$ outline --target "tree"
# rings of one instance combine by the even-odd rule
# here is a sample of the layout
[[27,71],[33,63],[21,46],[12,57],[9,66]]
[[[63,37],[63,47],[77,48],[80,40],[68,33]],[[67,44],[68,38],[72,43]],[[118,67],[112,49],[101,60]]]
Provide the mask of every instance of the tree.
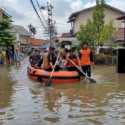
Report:
[[112,36],[115,30],[114,26],[113,28],[113,23],[111,20],[109,23],[105,24],[104,19],[105,18],[104,11],[105,1],[103,0],[96,0],[96,6],[93,12],[92,20],[88,20],[86,25],[82,25],[80,26],[80,30],[77,34],[77,39],[83,43],[87,42],[90,46],[93,46],[98,45],[103,43],[107,40],[109,40]]
[[99,42],[97,44],[101,45],[99,44],[105,44],[103,43],[107,41],[105,40],[110,40],[114,34],[116,30],[115,29],[113,26],[113,21],[110,21],[110,22],[104,25],[102,30],[101,31],[97,40]]
[[94,26],[92,21],[90,20],[88,20],[86,25],[82,25],[80,26],[80,30],[77,34],[77,39],[82,43],[88,43],[90,46],[95,44],[94,43],[94,42],[96,38],[95,37]]
[[94,31],[96,34],[95,33],[96,37],[98,37],[100,33],[103,28],[104,24],[104,16],[105,18],[104,11],[104,0],[98,1],[100,0],[96,0],[96,6],[94,11],[93,12],[93,19],[92,17],[94,27]]
[[12,31],[12,26],[11,28],[12,24],[11,26],[12,22],[11,17],[5,16],[4,16],[0,18],[0,45],[3,46],[8,46],[13,45],[15,39],[14,34],[10,31]]

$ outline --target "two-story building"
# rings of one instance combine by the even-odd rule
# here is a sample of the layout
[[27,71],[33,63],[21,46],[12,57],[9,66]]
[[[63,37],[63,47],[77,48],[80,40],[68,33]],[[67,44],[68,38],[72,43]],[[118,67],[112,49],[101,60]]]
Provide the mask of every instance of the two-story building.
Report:
[[[70,15],[69,20],[68,22],[71,23],[71,30],[74,35],[80,30],[80,26],[83,24],[84,25],[87,23],[88,19],[92,19],[92,15],[94,10],[96,6],[94,6],[89,8],[88,8],[75,12]],[[104,9],[105,19],[104,17],[105,24],[108,23],[110,22],[108,21],[113,21],[113,24],[117,31],[118,31],[117,33],[119,33],[119,29],[120,27],[121,29],[123,25],[122,22],[117,20],[118,17],[125,15],[125,12],[124,12],[121,10],[110,5],[106,4],[105,3]],[[116,39],[117,41],[117,38]]]
[[2,18],[4,16],[9,16],[5,11],[4,9],[0,8],[0,18]]
[[16,39],[15,42],[15,46],[19,47],[23,53],[24,52],[27,51],[30,47],[30,40],[27,38],[30,38],[32,34],[26,29],[22,26],[18,25],[13,25],[12,27],[12,31],[15,35]]

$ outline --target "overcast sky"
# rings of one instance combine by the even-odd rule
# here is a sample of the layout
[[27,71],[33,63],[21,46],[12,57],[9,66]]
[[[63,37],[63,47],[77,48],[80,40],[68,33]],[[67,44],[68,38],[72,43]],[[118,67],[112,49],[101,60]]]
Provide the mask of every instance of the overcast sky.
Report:
[[[34,12],[30,2],[30,0],[0,0],[0,7],[4,8],[8,13],[10,15],[11,15],[13,20],[15,24],[21,25],[27,27],[28,24],[32,24],[33,25],[37,28],[37,33],[38,31],[37,37],[42,37],[44,36],[42,31],[43,29],[41,26],[39,21],[37,17]],[[71,13],[82,9],[85,8],[92,6],[95,4],[95,0],[51,0],[51,1],[54,6],[54,17],[57,23],[57,25],[58,33],[67,32],[70,30],[70,26],[71,25],[67,24],[68,18]],[[125,11],[125,0],[106,0],[106,4],[107,3],[115,7]],[[47,0],[38,0],[41,6],[46,5]],[[45,16],[45,18],[47,18],[45,10],[43,13]]]

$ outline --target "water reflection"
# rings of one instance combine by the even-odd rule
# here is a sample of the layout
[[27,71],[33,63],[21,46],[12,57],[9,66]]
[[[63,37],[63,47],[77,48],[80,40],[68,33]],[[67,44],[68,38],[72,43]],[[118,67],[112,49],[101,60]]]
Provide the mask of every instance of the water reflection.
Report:
[[[3,78],[0,83],[0,92],[4,93],[0,97],[0,100],[1,111],[6,108],[5,114],[0,113],[0,122],[4,125],[16,125],[14,124],[23,125],[39,125],[43,124],[48,125],[52,124],[53,125],[110,125],[125,125],[125,85],[124,83],[125,79],[125,75],[119,75],[115,73],[115,68],[110,66],[109,67],[105,66],[102,67],[98,66],[94,72],[94,76],[97,80],[97,84],[89,84],[81,83],[74,85],[65,85],[53,86],[48,88],[41,86],[38,82],[32,81],[27,77],[26,69],[27,67],[27,59],[22,63],[25,64],[18,69],[13,68],[10,72],[12,79],[17,83],[9,82],[8,75],[0,74],[0,79]],[[4,72],[8,72],[6,68],[3,68]]]
[[6,68],[0,67],[0,108],[4,108],[9,106],[10,100],[12,93],[12,82],[11,82],[9,77],[8,74],[9,76],[8,71]]
[[10,111],[14,112],[12,111],[14,110],[10,109],[9,108],[11,104],[11,100],[13,89],[13,83],[10,78],[9,75],[8,71],[9,71],[8,67],[0,67],[0,123],[3,123],[5,119],[8,120],[12,119],[14,118],[12,114],[11,115]]

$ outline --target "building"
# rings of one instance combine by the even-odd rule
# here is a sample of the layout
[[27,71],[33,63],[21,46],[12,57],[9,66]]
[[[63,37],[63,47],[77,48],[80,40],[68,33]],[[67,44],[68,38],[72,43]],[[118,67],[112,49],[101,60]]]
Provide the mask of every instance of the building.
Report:
[[117,30],[116,37],[115,35],[116,42],[117,42],[122,45],[124,41],[124,34],[125,28],[120,28]]
[[[85,9],[81,10],[82,11],[75,12],[70,15],[69,20],[68,22],[71,23],[71,26],[73,34],[75,34],[79,31],[81,23],[82,25],[83,23],[83,25],[87,23],[88,19],[92,19],[92,15],[95,8],[95,6]],[[105,18],[105,23],[107,23],[112,20],[113,22],[114,27],[117,29],[121,27],[122,25],[121,21],[119,21],[116,19],[120,16],[123,16],[125,13],[125,12],[122,11],[109,5],[105,4],[104,8]]]
[[69,32],[66,33],[64,33],[60,36],[56,37],[55,41],[56,41],[57,44],[55,45],[58,46],[58,45],[64,48],[67,46],[70,46],[74,44],[75,45],[77,45],[79,43],[75,41],[79,41]]
[[30,43],[29,38],[30,38],[32,34],[28,31],[22,26],[17,25],[13,25],[12,28],[12,32],[15,34],[16,38],[15,42],[17,43],[14,45],[20,48],[22,52],[24,52],[28,51],[31,47],[30,48]]
[[41,39],[32,38],[28,38],[28,40],[30,43],[31,48],[44,48],[45,47],[46,48],[49,42],[47,40]]
[[2,18],[4,16],[9,16],[5,11],[5,9],[4,11],[1,7],[0,10],[0,18]]

